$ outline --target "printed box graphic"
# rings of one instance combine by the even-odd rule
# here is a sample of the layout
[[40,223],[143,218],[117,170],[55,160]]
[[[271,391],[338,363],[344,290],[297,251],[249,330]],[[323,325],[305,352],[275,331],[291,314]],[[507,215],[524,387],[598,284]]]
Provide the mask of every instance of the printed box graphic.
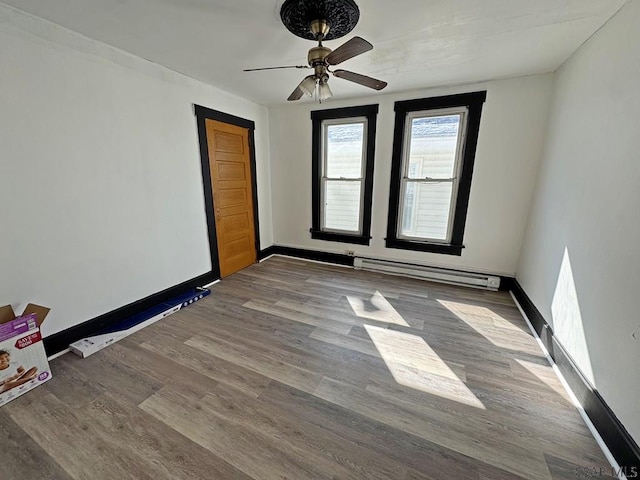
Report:
[[39,326],[43,319],[38,319],[36,313],[31,313],[0,324],[0,407],[52,378],[51,372],[43,344]]

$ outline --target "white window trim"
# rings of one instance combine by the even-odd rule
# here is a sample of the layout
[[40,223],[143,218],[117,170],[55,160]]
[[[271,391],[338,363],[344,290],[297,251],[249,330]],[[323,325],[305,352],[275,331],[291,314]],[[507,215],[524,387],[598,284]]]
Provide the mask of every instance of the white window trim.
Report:
[[[354,235],[353,234],[363,235],[365,181],[367,150],[368,121],[367,117],[354,117],[334,119],[329,119],[321,121],[321,149],[322,169],[320,191],[320,228],[323,232]],[[348,125],[350,124],[362,124],[363,128],[361,169],[359,178],[347,178],[341,177],[335,178],[326,176],[327,168],[327,135],[328,127],[334,125]],[[358,230],[348,230],[327,228],[325,225],[325,207],[326,185],[327,181],[360,182],[359,217]]]
[[[464,153],[464,147],[466,138],[469,114],[469,109],[465,106],[409,112],[406,116],[403,141],[401,177],[399,204],[399,213],[396,228],[398,239],[416,242],[434,243],[446,245],[452,243],[453,223],[457,200]],[[454,169],[454,177],[447,179],[408,179],[412,123],[414,119],[444,116],[455,114],[461,115],[460,129],[456,146],[456,155]],[[435,183],[452,182],[452,189],[450,207],[447,222],[447,234],[445,239],[409,236],[402,234],[406,188],[406,184],[411,182],[416,183]]]

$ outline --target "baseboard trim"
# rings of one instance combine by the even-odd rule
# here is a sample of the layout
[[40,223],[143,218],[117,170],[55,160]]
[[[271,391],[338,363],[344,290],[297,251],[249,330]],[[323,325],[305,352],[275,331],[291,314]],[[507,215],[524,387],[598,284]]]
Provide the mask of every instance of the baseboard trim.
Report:
[[281,255],[316,261],[353,267],[354,263],[354,257],[345,254],[341,254],[312,250],[277,245],[273,245],[259,252],[258,259],[260,260],[272,255]]
[[275,246],[273,245],[259,251],[258,254],[258,261],[260,261],[271,256],[275,254]]
[[556,338],[551,327],[531,300],[517,280],[513,280],[512,293],[524,312],[549,355],[554,362],[581,406],[616,461],[624,469],[631,472],[632,466],[640,470],[640,448],[596,389],[582,373],[570,356]]
[[70,344],[96,333],[137,314],[197,287],[210,283],[216,279],[212,271],[194,278],[114,310],[44,338],[43,343],[48,357],[52,357],[68,348]]
[[514,287],[515,278],[513,277],[504,276],[500,276],[501,281],[500,282],[500,286],[499,291],[512,291]]

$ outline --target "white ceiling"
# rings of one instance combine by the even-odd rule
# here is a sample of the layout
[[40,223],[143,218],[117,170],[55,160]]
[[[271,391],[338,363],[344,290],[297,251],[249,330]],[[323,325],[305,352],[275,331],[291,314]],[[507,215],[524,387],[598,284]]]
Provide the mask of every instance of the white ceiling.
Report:
[[[614,14],[628,0],[356,0],[361,12],[359,24],[348,36],[325,44],[333,49],[356,34],[374,43],[374,50],[341,64],[342,68],[382,79],[390,83],[385,92],[392,92],[553,71]],[[282,103],[307,72],[295,69],[259,72],[241,72],[245,68],[282,65],[306,64],[306,53],[314,44],[290,34],[279,20],[280,0],[1,0],[7,4],[208,83],[259,103],[268,105]],[[334,77],[330,82],[336,99],[363,96],[376,92]]]

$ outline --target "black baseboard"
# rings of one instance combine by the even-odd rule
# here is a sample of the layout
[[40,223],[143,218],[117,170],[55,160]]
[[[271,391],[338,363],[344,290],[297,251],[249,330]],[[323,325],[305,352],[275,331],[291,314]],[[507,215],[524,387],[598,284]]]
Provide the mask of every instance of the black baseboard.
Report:
[[515,278],[511,277],[501,276],[500,279],[501,279],[500,284],[499,290],[502,291],[512,291],[514,287]]
[[551,356],[607,446],[620,466],[629,472],[633,466],[640,470],[640,448],[595,388],[585,377],[562,346],[555,337],[553,330],[523,289],[517,280],[513,281],[512,291]]
[[260,251],[258,258],[262,259],[274,254],[288,256],[318,261],[328,263],[350,266],[354,266],[354,257],[344,254],[330,253],[321,251],[296,248],[278,245],[274,245]]
[[276,253],[275,250],[276,247],[273,245],[259,251],[258,254],[258,260],[262,260]]
[[44,338],[43,343],[48,357],[68,348],[70,344],[96,333],[137,314],[197,287],[211,283],[217,279],[212,271],[154,294],[132,303]]

